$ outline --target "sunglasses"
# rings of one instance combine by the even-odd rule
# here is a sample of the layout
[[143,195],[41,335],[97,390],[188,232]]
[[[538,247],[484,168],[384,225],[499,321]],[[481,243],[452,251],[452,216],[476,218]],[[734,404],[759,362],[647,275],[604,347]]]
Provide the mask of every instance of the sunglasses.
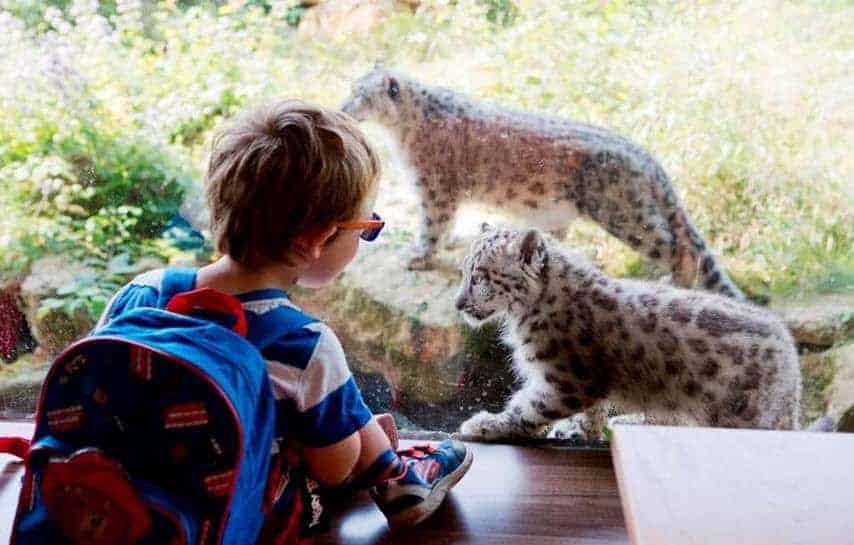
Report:
[[369,242],[373,241],[377,238],[384,227],[385,223],[378,214],[374,212],[371,220],[341,222],[337,224],[337,228],[344,230],[361,230],[360,237],[361,239]]

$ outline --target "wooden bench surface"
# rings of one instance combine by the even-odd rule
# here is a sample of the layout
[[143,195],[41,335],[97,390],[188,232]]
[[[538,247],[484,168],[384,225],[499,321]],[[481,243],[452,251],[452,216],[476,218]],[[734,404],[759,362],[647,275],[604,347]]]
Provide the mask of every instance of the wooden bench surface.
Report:
[[[471,470],[448,496],[445,503],[433,517],[415,529],[391,535],[382,515],[363,491],[333,509],[329,531],[316,539],[317,544],[344,544],[349,545],[407,543],[418,545],[442,544],[525,545],[624,545],[628,544],[610,453],[603,450],[563,449],[471,444],[475,457]],[[10,456],[0,455],[0,544],[8,543],[23,467]],[[0,435],[31,436],[32,424],[0,422]]]
[[854,545],[854,434],[789,432],[646,426],[615,426],[612,449],[629,534],[633,545],[732,545]]
[[401,534],[390,534],[384,518],[366,494],[359,495],[350,506],[332,517],[330,533],[321,538],[318,543],[355,545],[409,543],[420,545],[442,544],[525,545],[599,545],[628,543],[609,451],[600,450],[557,449],[469,443],[474,453],[474,462],[469,472],[452,491],[435,515],[417,528]]

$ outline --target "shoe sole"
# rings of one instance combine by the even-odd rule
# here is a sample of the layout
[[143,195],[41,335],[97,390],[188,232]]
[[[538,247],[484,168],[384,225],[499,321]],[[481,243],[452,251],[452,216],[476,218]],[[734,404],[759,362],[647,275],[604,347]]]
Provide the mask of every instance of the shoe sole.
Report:
[[422,503],[412,507],[412,508],[388,519],[389,527],[393,530],[401,529],[415,526],[423,521],[435,512],[442,503],[448,491],[461,480],[471,466],[473,459],[473,452],[467,448],[466,454],[464,459],[460,466],[441,480],[436,486],[433,491]]

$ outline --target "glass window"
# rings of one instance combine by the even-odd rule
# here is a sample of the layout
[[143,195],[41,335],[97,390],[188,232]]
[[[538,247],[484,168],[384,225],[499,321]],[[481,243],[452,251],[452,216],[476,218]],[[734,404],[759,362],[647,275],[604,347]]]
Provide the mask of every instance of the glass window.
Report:
[[[365,243],[351,268],[331,286],[320,290],[293,289],[293,301],[327,321],[339,336],[366,399],[375,411],[393,411],[402,429],[454,431],[464,419],[483,409],[498,411],[518,385],[495,323],[476,331],[462,321],[455,306],[460,264],[483,221],[549,229],[562,246],[580,251],[613,277],[685,282],[664,263],[669,241],[649,235],[681,221],[692,223],[725,272],[754,304],[780,309],[793,327],[804,356],[804,421],[827,412],[840,360],[830,345],[848,341],[854,282],[852,202],[852,64],[854,8],[842,1],[681,3],[577,0],[425,0],[306,2],[262,0],[216,2],[129,0],[0,0],[0,415],[10,418],[30,415],[48,362],[68,343],[89,331],[114,293],[137,274],[166,265],[202,266],[215,258],[200,187],[213,134],[240,111],[266,101],[296,97],[335,109],[371,91],[356,84],[380,62],[389,73],[380,94],[390,105],[411,99],[403,118],[376,102],[351,110],[382,157],[383,175],[375,210],[388,222],[377,242]],[[686,217],[657,225],[642,197],[626,184],[657,166],[676,192],[667,198]],[[443,231],[427,271],[418,246]],[[600,192],[596,203],[579,194],[579,187]],[[814,317],[822,333],[807,334]]]

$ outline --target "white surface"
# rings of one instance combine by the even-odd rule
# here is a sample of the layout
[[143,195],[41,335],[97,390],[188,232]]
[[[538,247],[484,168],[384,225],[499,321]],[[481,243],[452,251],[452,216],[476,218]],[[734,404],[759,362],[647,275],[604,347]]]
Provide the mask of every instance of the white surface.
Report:
[[833,434],[639,426],[615,426],[612,451],[628,532],[633,545],[849,545],[854,544],[854,434]]

